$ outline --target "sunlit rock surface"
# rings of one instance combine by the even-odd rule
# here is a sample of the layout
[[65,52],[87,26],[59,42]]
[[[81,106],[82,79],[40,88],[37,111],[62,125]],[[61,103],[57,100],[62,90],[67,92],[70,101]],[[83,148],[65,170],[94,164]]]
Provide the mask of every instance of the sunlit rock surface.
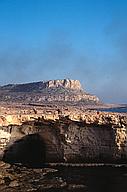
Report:
[[37,164],[55,162],[60,162],[87,163],[96,162],[115,163],[119,162],[122,163],[126,163],[127,159],[127,141],[126,136],[127,122],[127,118],[126,114],[108,113],[92,111],[88,111],[83,113],[74,113],[68,111],[61,115],[57,113],[42,114],[16,115],[4,115],[5,118],[1,117],[1,130],[0,134],[1,142],[0,146],[1,150],[1,158],[6,161],[11,163],[15,162],[19,162],[25,164]]
[[102,105],[99,101],[98,97],[89,94],[83,90],[79,81],[77,80],[63,79],[65,80],[52,80],[32,83],[12,85],[0,86],[0,156],[2,160],[11,163],[20,163],[35,166],[52,162],[76,163],[107,162],[118,162],[125,163],[127,159],[127,141],[126,137],[127,121],[127,114],[99,112],[95,110],[89,110],[95,107],[102,107]]
[[83,89],[79,81],[78,80],[64,79],[62,80],[53,80],[36,82],[32,83],[20,84],[11,84],[3,86],[0,87],[0,101],[10,102],[17,102],[26,103],[36,102],[41,103],[45,101],[50,101],[48,102],[55,101],[64,101],[75,102],[82,101],[87,104],[96,104],[100,102],[98,97],[94,95],[92,95],[83,90]]

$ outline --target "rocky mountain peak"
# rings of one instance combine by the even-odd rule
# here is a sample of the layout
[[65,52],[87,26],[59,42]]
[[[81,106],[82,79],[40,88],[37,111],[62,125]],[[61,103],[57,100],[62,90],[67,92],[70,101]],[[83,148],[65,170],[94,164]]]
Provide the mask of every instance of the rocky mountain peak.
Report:
[[77,90],[82,90],[81,84],[80,81],[76,80],[66,79],[62,79],[64,80],[50,80],[46,82],[45,83],[45,87],[50,88],[64,87],[65,88]]

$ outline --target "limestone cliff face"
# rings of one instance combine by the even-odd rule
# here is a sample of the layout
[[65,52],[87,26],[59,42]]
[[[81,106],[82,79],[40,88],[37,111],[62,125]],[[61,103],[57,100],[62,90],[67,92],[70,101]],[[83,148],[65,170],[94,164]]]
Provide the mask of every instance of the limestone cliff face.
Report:
[[64,79],[62,80],[55,80],[43,81],[30,83],[20,84],[11,84],[0,87],[1,90],[8,90],[12,92],[25,92],[40,91],[46,88],[56,88],[61,87],[69,89],[79,90],[83,90],[82,89],[80,82],[78,80]]
[[[13,125],[11,119],[9,125],[1,128],[0,136],[1,140],[1,154],[3,151],[3,159],[7,161],[18,162],[24,162],[26,157],[26,161],[32,161],[32,157],[34,160],[36,150],[40,146],[39,154],[36,154],[40,158],[40,162],[55,162],[92,163],[102,162],[109,163],[127,163],[127,117],[116,114],[104,113],[99,114],[99,115],[95,113],[91,114],[72,114],[69,116],[49,116],[37,117],[33,120],[25,121],[21,125],[21,118],[20,123],[15,121],[15,125]],[[33,154],[30,153],[33,151]]]
[[65,88],[77,90],[82,90],[82,88],[80,82],[77,80],[63,79],[65,80],[50,80],[44,83],[45,85],[45,87],[50,88],[64,87]]

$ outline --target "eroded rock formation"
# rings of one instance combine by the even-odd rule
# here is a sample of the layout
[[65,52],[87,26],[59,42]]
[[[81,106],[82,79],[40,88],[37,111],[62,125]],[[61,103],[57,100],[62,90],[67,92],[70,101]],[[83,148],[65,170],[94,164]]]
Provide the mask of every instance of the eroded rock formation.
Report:
[[64,79],[62,80],[55,80],[43,81],[31,83],[19,84],[12,84],[6,85],[1,87],[2,90],[7,90],[19,92],[24,92],[39,91],[45,88],[56,88],[61,87],[71,89],[78,90],[82,90],[82,88],[80,82],[77,80]]
[[9,85],[0,87],[0,97],[1,101],[0,108],[0,153],[1,159],[11,163],[16,162],[27,164],[39,164],[47,162],[74,162],[72,163],[81,162],[85,163],[98,162],[127,162],[127,135],[126,131],[127,127],[127,115],[125,114],[111,113],[99,112],[85,108],[86,104],[92,104],[88,106],[90,107],[94,105],[99,107],[99,99],[95,96],[86,93],[82,88],[80,82],[76,80],[65,79],[63,80],[52,80],[45,82],[32,83],[17,85]]
[[118,162],[125,163],[127,162],[127,135],[126,131],[127,127],[127,116],[118,114],[99,112],[101,113],[96,112],[90,112],[75,114],[74,113],[67,115],[52,114],[48,115],[28,115],[24,116],[25,118],[17,116],[13,116],[8,120],[8,116],[5,116],[5,124],[2,124],[0,135],[1,141],[1,153],[3,153],[3,159],[8,162],[19,162],[29,164],[32,162],[38,163],[51,162],[60,162],[87,163],[96,162],[114,163]]
[[27,103],[36,102],[41,103],[45,101],[55,101],[74,102],[83,101],[85,105],[86,104],[98,104],[99,102],[99,98],[94,95],[89,94],[83,90],[79,81],[77,80],[64,79],[62,80],[51,80],[44,82],[45,81],[31,83],[21,84],[10,84],[5,86],[1,86],[0,89],[0,101],[19,102],[23,102]]
[[77,90],[82,90],[82,88],[80,82],[77,80],[63,79],[65,80],[50,80],[46,82],[44,82],[45,86],[45,87],[50,88],[64,87],[65,88]]

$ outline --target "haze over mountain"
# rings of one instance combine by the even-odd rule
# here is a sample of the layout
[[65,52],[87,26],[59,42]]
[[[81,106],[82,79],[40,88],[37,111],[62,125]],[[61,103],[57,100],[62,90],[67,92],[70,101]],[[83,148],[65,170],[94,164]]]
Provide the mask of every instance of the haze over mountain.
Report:
[[65,79],[63,78],[79,79],[84,87],[89,91],[100,97],[104,102],[117,103],[127,103],[127,90],[126,86],[127,80],[127,66],[126,62],[127,58],[127,9],[127,2],[124,0],[67,0],[23,0],[14,1],[4,0],[0,0],[0,24],[1,28],[0,37],[0,85],[11,83],[21,83],[44,80],[53,79]]
[[0,87],[0,101],[7,102],[11,102],[30,103],[37,103],[41,104],[44,102],[55,102],[53,101],[60,102],[73,102],[73,103],[77,102],[81,102],[84,104],[94,105],[100,103],[99,98],[95,96],[90,94],[83,90],[81,85],[79,81],[77,80],[64,79],[62,80],[53,80],[36,82],[32,83],[20,84],[10,84],[3,86]]

